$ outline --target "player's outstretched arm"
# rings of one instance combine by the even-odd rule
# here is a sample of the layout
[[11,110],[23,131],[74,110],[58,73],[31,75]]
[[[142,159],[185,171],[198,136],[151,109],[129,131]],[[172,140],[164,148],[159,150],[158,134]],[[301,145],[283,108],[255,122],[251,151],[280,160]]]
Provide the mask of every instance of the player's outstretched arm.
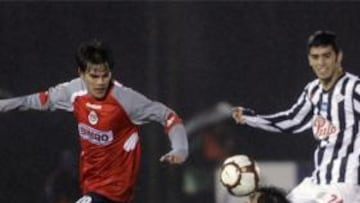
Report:
[[180,118],[176,114],[175,112],[163,104],[159,102],[153,101],[147,98],[143,95],[129,88],[125,87],[120,84],[115,83],[116,87],[114,91],[114,95],[115,97],[123,107],[128,114],[132,122],[137,125],[141,125],[153,121],[157,122],[164,126],[164,130],[168,135],[171,145],[171,150],[160,158],[160,161],[165,162],[172,164],[178,164],[183,163],[186,159],[188,155],[188,145],[187,134],[184,126]]
[[233,110],[232,115],[235,121],[241,124],[246,124],[252,127],[262,129],[271,132],[299,133],[311,127],[312,110],[313,108],[308,91],[309,93],[308,85],[302,93],[295,104],[294,104],[287,110],[280,112],[267,115],[263,115],[257,114],[251,109],[246,108],[242,107],[235,107]]
[[186,161],[186,159],[188,155],[188,142],[186,134],[186,131],[182,123],[179,123],[173,126],[172,126],[168,133],[171,144],[171,146],[172,150],[161,157],[160,160],[162,162],[167,162],[171,164],[180,164]]
[[24,111],[29,109],[34,110],[40,110],[42,111],[47,110],[64,109],[62,110],[72,111],[72,105],[70,101],[70,97],[71,93],[69,92],[80,89],[81,85],[80,79],[75,79],[70,82],[61,83],[53,87],[51,87],[46,91],[39,92],[28,95],[0,100],[0,112],[6,112],[16,110]]
[[171,151],[161,157],[160,160],[162,162],[167,162],[171,164],[183,164],[181,163],[185,162],[187,155],[183,155],[188,153],[184,151],[183,152],[174,150]]
[[0,112],[6,112],[16,110],[24,111],[25,110],[31,109],[42,110],[44,107],[41,102],[40,95],[42,93],[35,93],[35,94],[5,99],[1,99],[0,102]]

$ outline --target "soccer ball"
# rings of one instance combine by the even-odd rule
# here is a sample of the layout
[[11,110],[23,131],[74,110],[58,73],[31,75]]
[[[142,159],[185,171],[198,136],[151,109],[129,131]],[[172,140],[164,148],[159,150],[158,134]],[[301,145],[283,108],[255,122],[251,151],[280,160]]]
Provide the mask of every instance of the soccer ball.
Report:
[[260,171],[258,166],[256,162],[252,159],[245,155],[235,155],[226,159],[223,163],[220,172],[220,180],[223,186],[227,189],[229,193],[235,196],[245,196],[255,191],[258,187]]

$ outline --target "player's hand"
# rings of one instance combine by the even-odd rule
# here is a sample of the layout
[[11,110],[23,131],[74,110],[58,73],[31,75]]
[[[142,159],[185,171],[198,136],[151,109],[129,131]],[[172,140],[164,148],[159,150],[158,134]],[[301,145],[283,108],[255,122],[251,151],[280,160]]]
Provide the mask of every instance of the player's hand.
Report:
[[186,159],[187,155],[187,153],[185,153],[180,150],[173,150],[168,153],[164,155],[160,158],[160,162],[166,162],[172,164],[179,164],[183,163]]
[[245,119],[243,115],[243,109],[245,108],[238,106],[240,107],[237,107],[233,108],[232,112],[232,116],[236,123],[241,124],[245,124]]

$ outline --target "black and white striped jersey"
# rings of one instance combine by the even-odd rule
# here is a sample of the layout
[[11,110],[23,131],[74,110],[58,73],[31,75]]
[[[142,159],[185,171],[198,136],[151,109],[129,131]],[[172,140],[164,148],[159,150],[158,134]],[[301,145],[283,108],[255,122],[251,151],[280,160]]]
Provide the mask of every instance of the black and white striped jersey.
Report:
[[314,154],[314,161],[315,167],[312,178],[319,184],[326,184],[338,182],[344,182],[356,184],[360,184],[360,135],[359,131],[360,113],[360,81],[358,77],[349,73],[345,73],[330,90],[324,91],[318,79],[308,83],[298,100],[289,110],[269,115],[264,115],[252,114],[248,111],[244,111],[244,117],[248,125],[254,127],[273,132],[298,133],[308,129],[312,128],[314,137],[319,141]]

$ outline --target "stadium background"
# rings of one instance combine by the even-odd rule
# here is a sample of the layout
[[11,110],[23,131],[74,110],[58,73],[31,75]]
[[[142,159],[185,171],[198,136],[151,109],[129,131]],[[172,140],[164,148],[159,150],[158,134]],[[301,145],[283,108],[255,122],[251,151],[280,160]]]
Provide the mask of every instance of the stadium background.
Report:
[[[77,76],[74,53],[79,43],[92,38],[104,39],[113,49],[116,60],[114,75],[116,79],[154,99],[164,102],[176,110],[185,122],[199,112],[212,107],[222,100],[235,105],[245,105],[264,113],[275,112],[286,108],[295,101],[305,84],[314,77],[306,61],[306,40],[308,35],[319,29],[330,29],[337,33],[345,55],[344,60],[344,69],[360,76],[360,26],[358,22],[360,5],[356,2],[323,1],[319,2],[194,2],[80,2],[0,2],[0,87],[2,96],[17,96],[31,93],[70,79]],[[0,202],[44,202],[44,185],[49,174],[58,167],[59,157],[63,150],[69,150],[76,155],[78,148],[76,126],[71,114],[63,112],[33,112],[14,112],[0,115]],[[158,157],[168,149],[167,140],[158,124],[150,124],[142,128],[143,148],[143,161],[136,202],[148,203],[152,202],[177,203],[184,202],[183,181],[182,174],[186,166],[172,167],[158,163]],[[298,136],[275,135],[244,127],[236,127],[238,152],[250,154],[260,160],[286,160],[307,161],[311,158],[315,142],[309,132]]]

